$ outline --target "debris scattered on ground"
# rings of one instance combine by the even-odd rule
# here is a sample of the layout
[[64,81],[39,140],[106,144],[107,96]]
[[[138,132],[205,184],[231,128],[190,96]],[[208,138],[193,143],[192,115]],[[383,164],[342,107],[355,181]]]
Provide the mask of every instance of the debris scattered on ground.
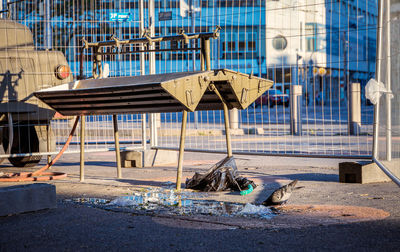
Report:
[[238,175],[238,172],[234,157],[227,157],[214,165],[204,174],[196,173],[191,179],[187,179],[186,184],[186,188],[189,189],[199,190],[204,192],[232,190],[237,191],[250,190],[247,194],[251,192],[250,184],[253,189],[256,188],[256,184],[252,181]]
[[272,217],[270,217],[272,213],[271,209],[265,206],[261,205],[255,205],[248,203],[244,206],[244,207],[239,213],[240,215],[245,216],[257,216],[261,218],[266,218],[264,217],[270,218]]
[[290,197],[298,181],[297,179],[288,184],[281,187],[273,192],[273,193],[261,204],[266,206],[277,205],[285,204]]
[[269,219],[277,214],[267,207],[248,204],[215,201],[201,199],[207,196],[203,193],[195,192],[187,192],[183,191],[178,193],[170,189],[149,189],[126,196],[122,196],[112,200],[108,200],[96,198],[83,198],[73,199],[74,202],[108,210],[128,212],[143,214],[178,215],[204,215],[232,217],[238,216],[243,217]]

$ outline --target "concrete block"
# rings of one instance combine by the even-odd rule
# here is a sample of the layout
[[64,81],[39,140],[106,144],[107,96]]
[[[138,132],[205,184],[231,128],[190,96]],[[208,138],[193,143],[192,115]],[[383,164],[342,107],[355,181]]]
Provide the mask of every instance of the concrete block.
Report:
[[129,150],[121,152],[121,166],[125,168],[129,168],[133,167],[138,168],[156,166],[171,164],[177,164],[178,160],[178,152],[169,150],[150,150],[140,151]]
[[140,151],[124,151],[120,153],[121,155],[121,167],[126,168],[136,167],[137,168],[142,168],[144,164],[143,161],[143,153]]
[[37,183],[35,184],[30,184],[7,187],[0,188],[0,216],[4,216],[8,215],[41,210],[46,209],[56,208],[57,204],[56,199],[56,187],[53,185],[41,183]]
[[244,135],[244,130],[242,129],[237,128],[235,129],[230,129],[230,134],[233,135],[237,136]]
[[365,184],[363,183],[385,182],[392,181],[376,164],[370,161],[359,161],[357,162],[347,162],[339,163],[339,182],[346,183],[358,183]]
[[246,135],[247,134],[254,135],[260,135],[264,134],[264,129],[262,128],[249,128],[245,130]]

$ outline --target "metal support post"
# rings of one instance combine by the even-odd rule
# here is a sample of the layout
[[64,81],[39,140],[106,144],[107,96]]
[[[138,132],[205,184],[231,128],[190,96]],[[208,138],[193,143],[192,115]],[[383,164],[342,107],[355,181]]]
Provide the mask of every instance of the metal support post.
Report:
[[391,108],[391,28],[390,21],[391,23],[390,17],[391,1],[387,0],[385,9],[386,11],[386,31],[387,35],[386,40],[386,88],[388,92],[386,94],[386,111],[387,115],[386,120],[386,160],[391,162],[392,156],[392,131],[391,126],[392,122],[391,113],[392,113]]
[[51,19],[51,2],[53,2],[49,0],[45,0],[43,4],[44,4],[44,11],[45,21],[45,32],[44,36],[45,42],[45,48],[47,49],[51,49],[52,47],[52,31],[50,17]]
[[8,134],[9,138],[8,141],[8,145],[7,154],[11,154],[11,153],[13,142],[14,135],[13,122],[12,114],[11,113],[7,113],[8,119]]
[[361,128],[361,88],[359,83],[352,83],[350,86],[350,95],[349,100],[350,104],[349,109],[350,107],[349,113],[350,113],[349,117],[350,119],[348,123],[348,131],[349,135],[359,135]]
[[[143,150],[144,152],[147,148],[147,131],[146,114],[142,114],[142,125],[141,123],[142,131],[142,144]],[[139,31],[140,35],[144,35],[144,2],[143,0],[139,0],[139,20],[140,18]],[[144,53],[140,53],[139,55],[140,59],[140,73],[141,75],[145,75],[145,57]],[[140,45],[140,50],[144,50],[145,49],[143,44]]]
[[223,104],[224,116],[225,129],[226,141],[227,149],[227,153],[228,157],[232,157],[233,156],[232,152],[231,141],[230,130],[229,121],[229,117],[228,108],[225,102],[223,101],[222,100]]
[[[158,123],[157,123],[159,115],[155,113],[151,113],[153,114],[150,114],[150,137],[151,147],[157,146],[158,144],[157,127]],[[155,33],[155,7],[154,0],[149,0],[148,5],[149,3],[148,12],[148,21],[149,27],[150,37],[154,37]],[[154,74],[156,73],[155,64],[155,52],[149,52],[149,74]],[[153,44],[149,44],[149,48],[150,50],[154,50],[154,46]]]
[[[384,10],[383,6],[384,2],[383,0],[379,0],[378,15],[377,39],[377,46],[376,69],[376,80],[379,82],[377,83],[381,82],[381,65],[382,53],[383,31],[383,10]],[[378,159],[378,148],[379,126],[379,106],[380,100],[378,95],[377,103],[374,107],[374,114],[373,137],[373,150],[372,155],[374,159]]]
[[142,114],[142,125],[141,123],[142,129],[142,146],[143,150],[146,150],[147,148],[147,135],[146,118],[146,114]]
[[206,56],[205,47],[205,39],[201,39],[200,42],[201,50],[200,59],[201,67],[201,71],[204,71],[205,69],[205,60]]
[[120,149],[119,140],[118,121],[117,115],[113,115],[114,136],[115,144],[115,149],[117,168],[117,178],[122,178],[121,165],[121,160]]
[[204,53],[205,58],[206,70],[211,70],[211,66],[210,51],[210,41],[209,39],[205,39],[204,42]]
[[[47,144],[47,152],[51,152],[51,138],[50,136],[51,132],[51,128],[50,121],[48,125],[46,125]],[[50,164],[52,160],[52,156],[50,155],[48,155],[47,158],[47,163]],[[51,169],[51,166],[48,168]]]
[[234,109],[229,110],[229,118],[230,128],[233,129],[238,129],[239,127],[239,114],[237,109],[236,108],[232,108]]
[[181,183],[182,173],[183,161],[184,149],[186,132],[187,118],[187,112],[185,109],[182,113],[182,120],[181,129],[180,142],[179,151],[178,164],[177,173],[176,186],[176,190],[179,191],[181,190]]
[[290,131],[292,135],[302,136],[302,124],[301,117],[302,97],[301,99],[302,93],[302,86],[300,85],[291,85],[290,88]]
[[[194,33],[195,33],[195,22],[196,14],[193,3],[195,1],[193,0],[189,0],[189,12],[191,19],[191,32]],[[192,71],[196,71],[196,52],[194,49],[192,52]],[[193,112],[194,116],[194,125],[195,129],[198,129],[198,111],[195,111]],[[194,48],[196,47],[195,42],[195,40],[191,40],[191,47]]]
[[85,163],[84,158],[84,152],[85,134],[85,116],[82,115],[80,119],[81,119],[80,132],[80,182],[83,182],[84,180],[84,167]]

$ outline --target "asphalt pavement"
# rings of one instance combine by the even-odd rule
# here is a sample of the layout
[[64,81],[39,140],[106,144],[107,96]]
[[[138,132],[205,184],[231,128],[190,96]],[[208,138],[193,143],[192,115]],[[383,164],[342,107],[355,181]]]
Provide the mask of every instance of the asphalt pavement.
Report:
[[[85,181],[79,183],[79,155],[73,154],[65,155],[51,170],[68,172],[68,179],[48,182],[57,186],[58,208],[9,216],[0,218],[0,251],[162,251],[246,251],[250,250],[263,251],[275,250],[280,251],[398,251],[400,244],[400,188],[393,183],[353,184],[338,183],[338,163],[344,160],[255,156],[235,156],[240,175],[255,181],[258,186],[254,192],[244,197],[235,192],[225,192],[204,194],[205,199],[217,202],[228,202],[260,204],[276,188],[295,179],[299,180],[297,189],[287,203],[276,216],[270,219],[205,215],[167,215],[144,211],[132,213],[123,209],[105,210],[94,206],[76,203],[78,198],[100,198],[112,200],[117,197],[156,188],[163,188],[175,182],[176,168],[174,164],[155,167],[123,169],[123,179],[117,179],[114,152],[86,154]],[[185,153],[184,178],[190,178],[196,172],[204,172],[213,164],[225,156],[220,154]],[[19,171],[4,162],[0,168],[2,172]],[[0,186],[9,186],[13,183],[5,183]],[[35,169],[26,167],[24,171]]]

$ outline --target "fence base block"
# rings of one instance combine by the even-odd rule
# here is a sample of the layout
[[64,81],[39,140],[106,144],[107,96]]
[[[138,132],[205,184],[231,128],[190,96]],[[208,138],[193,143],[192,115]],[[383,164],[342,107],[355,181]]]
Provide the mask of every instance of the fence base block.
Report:
[[121,164],[123,168],[138,168],[155,166],[159,166],[171,164],[177,164],[178,160],[178,151],[162,150],[152,150],[138,151],[128,150],[121,152]]
[[344,183],[359,183],[363,184],[367,183],[386,182],[392,181],[374,162],[368,161],[359,161],[357,162],[344,162],[339,164],[339,182]]
[[13,186],[0,188],[0,216],[10,215],[47,209],[56,208],[57,204],[56,199],[56,187],[53,185],[41,183],[35,183],[37,184],[32,184]]

